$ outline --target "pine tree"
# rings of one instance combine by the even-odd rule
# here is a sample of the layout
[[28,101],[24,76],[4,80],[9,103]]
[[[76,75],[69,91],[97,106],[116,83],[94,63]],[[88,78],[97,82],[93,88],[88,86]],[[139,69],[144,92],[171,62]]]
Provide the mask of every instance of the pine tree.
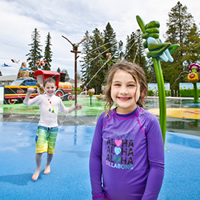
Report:
[[[163,74],[165,79],[165,82],[169,82],[171,86],[171,89],[176,90],[178,90],[179,86],[179,82],[183,82],[185,79],[186,74],[187,76],[188,66],[192,63],[190,62],[198,60],[194,56],[194,54],[199,53],[198,50],[199,51],[196,44],[199,44],[199,34],[194,23],[194,21],[193,16],[189,13],[187,11],[187,7],[182,5],[179,1],[178,1],[176,5],[171,9],[171,12],[169,12],[169,19],[167,23],[168,30],[166,32],[166,42],[169,42],[173,44],[178,44],[181,46],[171,55],[174,59],[173,63],[169,62],[166,63],[162,61]],[[192,51],[191,52],[192,49],[194,53],[192,56]]]
[[[83,56],[84,55],[82,59],[84,60],[79,61],[83,64],[81,64],[82,70],[81,68],[82,76],[82,82],[83,80],[84,84],[87,84],[89,82],[90,76],[89,70],[91,66],[91,63],[90,63],[92,55],[90,52],[91,52],[91,37],[92,39],[91,35],[89,38],[82,43],[83,48],[81,52],[82,52]],[[86,30],[85,36],[87,37],[89,36],[89,32],[87,31]]]
[[137,52],[137,47],[136,43],[137,43],[136,35],[133,31],[130,36],[127,36],[127,38],[126,43],[127,41],[125,52],[125,57],[124,57],[127,61],[131,62],[135,62],[135,60]]
[[39,61],[42,57],[41,53],[42,51],[40,43],[40,36],[38,31],[37,28],[35,28],[32,34],[32,43],[28,45],[31,46],[31,49],[30,49],[28,54],[25,55],[28,56],[27,60],[29,69],[36,71],[39,68],[41,68],[40,66],[38,67],[36,65],[36,61]]
[[[86,55],[83,58],[82,71],[81,69],[82,75],[82,79],[86,86],[87,83],[87,88],[95,88],[96,93],[98,93],[100,91],[101,85],[104,79],[104,73],[103,69],[100,70],[101,67],[105,61],[103,56],[103,52],[105,52],[105,48],[103,44],[103,37],[101,32],[96,28],[92,33],[93,33],[93,36],[90,36],[90,38],[88,40],[84,41],[83,45],[84,47],[82,53]],[[86,32],[86,36],[88,36],[88,34],[90,33]]]
[[183,50],[185,53],[184,58],[184,62],[185,70],[187,70],[189,65],[193,63],[198,63],[199,65],[200,59],[199,61],[200,53],[200,33],[195,23],[194,22],[191,28],[188,33],[187,37],[185,37],[185,40],[183,44]]
[[58,66],[57,72],[60,73],[61,71],[59,67]]
[[157,83],[157,81],[154,67],[152,59],[147,59],[146,64],[147,62],[146,67],[146,69],[145,74],[146,72],[146,77],[147,83]]
[[124,55],[123,48],[123,42],[120,40],[118,44],[117,53],[116,53],[118,60],[122,60],[125,54]]
[[147,67],[146,64],[145,52],[144,50],[143,43],[141,35],[141,31],[139,29],[135,32],[137,33],[133,32],[132,32],[130,36],[127,36],[127,42],[125,51],[125,55],[124,57],[127,61],[136,63],[137,64],[141,67],[142,67],[145,73],[150,72]]
[[51,64],[50,64],[52,61],[52,54],[53,56],[51,49],[51,44],[52,46],[51,41],[51,37],[49,32],[46,39],[46,43],[44,55],[44,60],[46,60],[45,64],[46,63],[43,67],[44,70],[51,70]]
[[[97,93],[98,95],[101,91],[101,84],[104,84],[106,81],[106,77],[108,72],[108,68],[113,65],[113,63],[121,56],[122,58],[122,52],[123,43],[117,44],[116,35],[113,29],[110,24],[109,22],[106,26],[106,27],[102,34],[97,28],[92,32],[93,34],[88,40],[84,41],[82,53],[84,54],[83,60],[81,62],[83,63],[81,72],[82,72],[82,79],[84,83],[83,85],[87,85],[87,88],[95,88],[96,95]],[[86,32],[86,36],[90,35],[88,34],[90,33]]]
[[134,62],[140,66],[141,67],[142,67],[145,73],[147,72],[146,61],[145,55],[146,57],[145,50],[143,45],[143,41],[141,35],[142,33],[139,28],[136,32],[137,37],[136,38],[137,43],[136,41],[137,50],[136,53],[134,60]]
[[105,59],[106,57],[106,53],[111,53],[111,54],[114,60],[116,55],[115,55],[117,51],[117,45],[116,34],[113,29],[110,23],[108,22],[104,31],[103,30],[104,34],[103,33],[104,40],[104,44],[107,50],[109,50],[105,53],[104,54]]

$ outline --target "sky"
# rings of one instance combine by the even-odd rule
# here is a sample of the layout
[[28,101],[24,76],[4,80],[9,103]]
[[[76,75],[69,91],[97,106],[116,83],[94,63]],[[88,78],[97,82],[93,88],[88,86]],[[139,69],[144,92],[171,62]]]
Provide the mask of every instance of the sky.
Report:
[[[44,55],[45,42],[48,32],[50,32],[51,38],[51,49],[53,53],[51,68],[52,71],[57,71],[58,68],[67,70],[70,78],[74,78],[74,54],[71,53],[72,45],[65,39],[61,36],[63,35],[69,39],[72,43],[78,43],[83,39],[87,30],[92,36],[92,31],[97,27],[102,33],[109,21],[116,34],[116,38],[118,42],[122,40],[125,47],[127,36],[136,31],[139,27],[136,20],[136,15],[139,15],[143,19],[145,23],[155,20],[160,22],[160,36],[161,40],[167,29],[166,25],[168,18],[168,14],[175,5],[177,4],[178,0],[168,0],[164,1],[158,0],[104,0],[34,0],[0,0],[0,28],[0,70],[3,75],[17,75],[17,74],[22,62],[27,62],[27,58],[26,54],[29,53],[30,48],[29,44],[33,42],[31,36],[35,28],[39,31],[40,37],[40,45],[42,45],[42,55]],[[183,6],[187,6],[187,12],[192,14],[199,29],[200,17],[199,7],[196,0],[181,0],[180,2]],[[77,65],[78,72],[81,76],[81,64],[80,62],[83,54],[79,54]],[[13,63],[10,59],[20,60],[20,63]],[[11,67],[1,67],[5,63]],[[77,50],[81,51],[81,44]]]

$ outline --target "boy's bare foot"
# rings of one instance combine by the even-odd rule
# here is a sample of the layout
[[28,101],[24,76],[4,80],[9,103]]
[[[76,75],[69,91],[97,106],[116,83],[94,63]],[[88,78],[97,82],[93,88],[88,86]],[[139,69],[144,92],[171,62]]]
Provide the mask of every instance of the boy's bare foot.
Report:
[[49,174],[50,172],[50,165],[46,165],[45,169],[44,174]]
[[37,181],[38,177],[39,177],[40,171],[42,169],[36,169],[35,173],[33,174],[32,179],[33,181]]

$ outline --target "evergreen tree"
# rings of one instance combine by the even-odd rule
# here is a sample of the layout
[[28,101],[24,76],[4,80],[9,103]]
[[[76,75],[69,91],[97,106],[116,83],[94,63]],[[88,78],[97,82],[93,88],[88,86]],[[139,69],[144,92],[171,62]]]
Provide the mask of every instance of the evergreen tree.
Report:
[[57,72],[60,73],[61,71],[59,67],[58,66]]
[[[82,59],[84,60],[79,61],[83,64],[81,64],[82,70],[81,68],[82,76],[82,82],[83,80],[84,84],[86,84],[90,81],[89,80],[90,75],[89,70],[91,66],[90,60],[91,62],[92,58],[91,60],[92,56],[91,52],[90,54],[91,50],[91,40],[92,36],[89,37],[89,38],[82,43],[83,48],[81,52],[82,52],[83,56],[84,55]],[[87,37],[89,36],[89,32],[87,31],[86,30],[85,36]]]
[[[101,32],[96,28],[92,33],[93,33],[93,36],[90,36],[90,38],[88,40],[84,41],[83,45],[84,47],[82,53],[86,54],[85,55],[83,59],[82,70],[81,69],[82,74],[82,78],[85,85],[88,84],[87,87],[88,88],[95,88],[96,93],[99,93],[100,91],[102,81],[103,83],[104,77],[104,73],[103,68],[101,71],[100,69],[102,65],[105,61],[103,56],[103,52],[105,52],[105,48],[103,44],[103,37]],[[90,33],[86,32],[86,36]]]
[[169,42],[173,44],[178,44],[181,46],[171,55],[174,59],[173,63],[169,62],[166,63],[162,61],[162,63],[163,73],[165,78],[165,82],[169,82],[171,86],[171,89],[176,90],[178,90],[179,86],[179,82],[183,82],[187,74],[189,64],[194,61],[197,61],[197,57],[193,56],[199,54],[199,51],[196,44],[199,44],[199,34],[195,25],[194,22],[193,16],[189,13],[187,11],[187,7],[182,5],[179,1],[178,1],[176,5],[171,9],[171,12],[169,12],[169,19],[167,23],[168,31],[167,29],[166,36],[166,42]]
[[[77,80],[81,80],[81,75],[78,71],[77,76]],[[68,76],[69,76],[69,75],[68,74]]]
[[127,41],[125,42],[127,42],[125,51],[125,55],[124,57],[127,61],[131,62],[135,62],[135,60],[137,52],[137,47],[136,43],[137,43],[136,35],[133,31],[130,36],[127,36]]
[[39,66],[37,68],[36,64],[36,61],[38,61],[42,58],[41,54],[42,50],[40,47],[41,47],[40,42],[40,36],[38,31],[37,28],[35,28],[32,35],[32,43],[28,45],[31,46],[31,49],[30,49],[28,54],[25,55],[28,56],[27,60],[29,69],[36,71],[38,68],[42,68]]
[[147,62],[146,67],[146,69],[145,74],[146,72],[146,77],[147,83],[157,83],[157,81],[154,67],[152,59],[147,59],[146,64]]
[[189,65],[193,63],[200,63],[200,33],[195,23],[194,22],[191,28],[188,33],[189,34],[185,37],[185,41],[183,43],[183,50],[185,53],[184,58],[184,64],[185,68],[183,69],[187,70]]
[[[113,65],[114,61],[115,63],[119,57],[122,57],[122,52],[123,44],[121,40],[119,44],[117,44],[116,35],[113,29],[110,24],[109,22],[106,26],[106,27],[102,34],[97,28],[92,32],[93,34],[88,40],[84,41],[82,53],[84,54],[83,60],[81,62],[83,63],[81,72],[82,72],[82,79],[84,83],[83,85],[87,85],[87,88],[95,88],[96,95],[97,93],[98,95],[101,91],[101,84],[104,84],[106,81],[106,77],[108,72],[108,68]],[[88,34],[90,33],[86,32],[86,36],[90,35]]]
[[136,32],[137,37],[136,38],[137,43],[136,41],[136,43],[137,49],[134,60],[134,62],[140,66],[141,67],[142,67],[145,73],[147,72],[146,61],[145,55],[146,56],[143,44],[142,38],[141,35],[142,33],[139,28]]
[[117,52],[116,56],[117,55],[118,60],[122,60],[125,54],[124,55],[123,48],[123,42],[120,40],[118,44]]
[[45,64],[46,63],[43,67],[44,70],[51,70],[51,64],[50,64],[52,61],[52,54],[53,56],[51,49],[51,44],[52,46],[51,41],[51,37],[49,32],[46,39],[46,43],[44,55],[44,60],[46,60]]
[[147,67],[146,64],[145,52],[144,50],[143,43],[141,35],[141,31],[138,29],[135,34],[133,31],[132,34],[129,36],[127,36],[127,43],[125,51],[125,55],[124,57],[127,61],[136,63],[137,64],[141,67],[142,67],[145,73],[150,73],[153,71],[148,69],[151,69]]
[[104,31],[103,30],[104,34],[103,33],[105,47],[108,51],[105,53],[104,54],[104,58],[106,58],[106,53],[111,53],[111,54],[113,57],[114,60],[116,58],[115,55],[117,51],[117,45],[116,34],[113,29],[110,23],[108,22]]

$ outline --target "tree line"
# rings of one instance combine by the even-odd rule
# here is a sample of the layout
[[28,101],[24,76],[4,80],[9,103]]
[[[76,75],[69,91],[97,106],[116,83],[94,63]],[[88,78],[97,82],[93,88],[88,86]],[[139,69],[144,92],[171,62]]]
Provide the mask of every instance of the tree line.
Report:
[[[88,31],[84,34],[90,38],[83,43],[82,73],[82,78],[88,88],[95,88],[97,94],[101,92],[101,84],[105,84],[108,71],[111,66],[116,62],[123,59],[137,64],[141,66],[145,72],[148,83],[155,83],[157,82],[153,65],[152,59],[147,59],[145,49],[144,51],[143,41],[141,37],[142,32],[138,29],[126,37],[126,44],[124,47],[122,41],[116,41],[116,34],[109,21],[105,28],[102,32],[96,28],[89,37]],[[193,63],[200,63],[200,33],[195,23],[194,18],[191,14],[187,12],[187,6],[183,6],[179,0],[176,5],[169,11],[166,25],[167,30],[164,36],[165,40],[164,42],[169,42],[173,44],[178,44],[181,46],[172,55],[174,62],[165,62],[161,60],[161,64],[163,72],[164,80],[165,82],[170,83],[171,90],[179,90],[179,82],[187,82],[188,66]],[[106,56],[110,53],[110,59]]]
[[[87,87],[88,88],[95,88],[97,94],[101,93],[101,85],[106,83],[106,78],[110,67],[117,62],[124,59],[128,61],[133,62],[141,66],[145,72],[148,83],[155,83],[157,82],[153,65],[152,60],[147,58],[143,43],[142,36],[141,38],[142,33],[139,28],[134,31],[129,35],[127,35],[125,46],[122,41],[117,41],[115,32],[109,21],[103,31],[101,31],[97,28],[94,29],[91,34],[87,30],[84,36],[89,38],[82,43],[82,59],[80,60],[81,66],[81,76],[82,80]],[[161,42],[169,42],[173,44],[178,44],[181,46],[172,55],[174,62],[165,62],[161,60],[161,64],[163,72],[164,80],[165,82],[170,83],[171,90],[178,90],[179,82],[187,82],[188,68],[190,64],[195,63],[200,64],[200,33],[192,15],[187,12],[187,6],[182,5],[179,0],[176,5],[172,7],[168,15],[167,23],[166,24],[167,30],[164,35],[165,41]],[[31,50],[26,56],[28,56],[27,61],[30,69],[37,70],[37,66],[35,66],[35,62],[43,58],[47,60],[47,64],[41,68],[49,70],[51,69],[52,54],[51,47],[51,37],[49,32],[46,41],[45,51],[43,56],[41,56],[41,46],[39,42],[39,34],[36,28],[32,35],[32,37]]]

